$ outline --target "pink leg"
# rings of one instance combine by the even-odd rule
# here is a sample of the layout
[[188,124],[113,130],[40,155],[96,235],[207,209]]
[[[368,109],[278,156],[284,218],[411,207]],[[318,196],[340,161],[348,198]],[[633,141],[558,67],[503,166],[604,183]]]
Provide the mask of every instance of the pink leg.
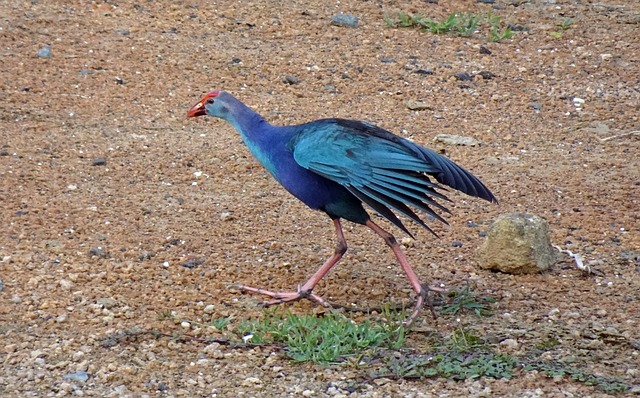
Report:
[[430,290],[440,292],[445,292],[446,290],[439,287],[434,287],[422,284],[410,265],[406,256],[400,247],[393,235],[392,235],[370,220],[365,225],[371,229],[377,234],[383,238],[385,242],[393,251],[400,265],[418,296],[415,309],[409,318],[405,323],[407,327],[411,325],[421,310],[427,298],[428,292]]
[[347,250],[347,243],[344,236],[340,219],[333,219],[338,241],[334,253],[303,286],[299,286],[295,292],[276,292],[265,290],[258,288],[241,285],[232,285],[242,291],[265,295],[274,299],[263,303],[265,306],[295,301],[305,298],[313,300],[326,307],[330,307],[329,303],[320,297],[312,293],[312,291],[320,280],[334,267],[343,256]]

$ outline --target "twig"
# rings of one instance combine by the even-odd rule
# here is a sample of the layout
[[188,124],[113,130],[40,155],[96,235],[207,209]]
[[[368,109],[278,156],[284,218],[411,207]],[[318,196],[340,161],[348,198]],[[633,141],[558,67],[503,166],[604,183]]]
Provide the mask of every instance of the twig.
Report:
[[585,265],[582,258],[579,254],[575,253],[575,254],[569,250],[564,250],[559,247],[560,246],[552,245],[560,252],[565,253],[567,254],[574,259],[576,264],[577,268],[590,274],[594,273],[589,265]]
[[640,135],[640,130],[636,130],[628,132],[620,134],[619,134],[604,138],[599,138],[600,141],[603,142],[609,141],[614,139],[626,136],[635,135]]

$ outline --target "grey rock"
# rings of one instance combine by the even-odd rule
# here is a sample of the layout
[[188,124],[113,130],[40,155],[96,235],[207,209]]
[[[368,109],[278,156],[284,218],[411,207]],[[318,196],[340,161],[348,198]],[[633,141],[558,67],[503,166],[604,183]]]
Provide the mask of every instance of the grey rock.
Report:
[[417,100],[407,100],[406,102],[405,100],[405,105],[408,109],[417,111],[426,110],[432,109],[426,102]]
[[466,72],[458,72],[453,75],[457,80],[464,81],[469,81],[473,80],[473,76]]
[[481,268],[499,271],[510,274],[525,274],[541,272],[550,268],[557,261],[557,251],[552,247],[549,236],[548,222],[542,218],[535,215],[524,213],[507,213],[499,216],[490,227],[486,239],[477,252],[477,262]]
[[36,55],[41,58],[47,58],[45,59],[51,58],[52,54],[52,51],[50,46],[49,45],[45,45],[37,51]]
[[359,22],[359,18],[353,15],[349,14],[341,13],[337,13],[339,14],[334,15],[330,23],[335,26],[354,28],[356,28]]
[[439,134],[434,137],[433,141],[436,142],[452,145],[476,146],[481,144],[481,142],[471,137],[462,136],[447,134]]
[[297,77],[292,75],[288,75],[284,77],[283,82],[287,84],[292,85],[298,84],[300,83],[300,79]]
[[101,298],[97,298],[96,303],[104,308],[109,309],[113,308],[117,305],[117,301],[114,299],[110,297],[105,297]]
[[87,381],[88,380],[90,376],[87,372],[83,371],[76,371],[78,372],[68,373],[64,375],[63,374],[63,379],[79,382],[83,383]]
[[89,256],[92,257],[108,258],[110,256],[102,246],[93,246],[89,251]]
[[416,69],[412,72],[414,73],[422,75],[433,75],[434,73],[434,71],[430,69],[420,68]]
[[96,158],[92,161],[92,165],[95,166],[103,166],[107,164],[107,162],[105,158],[99,157],[97,158]]

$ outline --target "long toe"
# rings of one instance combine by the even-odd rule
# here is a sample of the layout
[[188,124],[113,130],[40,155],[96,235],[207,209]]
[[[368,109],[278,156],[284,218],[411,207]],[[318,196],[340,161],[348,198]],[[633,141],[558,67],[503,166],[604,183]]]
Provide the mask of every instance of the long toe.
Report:
[[291,292],[276,292],[267,290],[260,288],[236,284],[235,283],[232,287],[241,291],[251,293],[264,295],[272,298],[272,300],[265,301],[261,305],[268,306],[297,301],[303,299],[308,299],[316,302],[325,307],[329,307],[331,306],[328,302],[312,292],[299,290]]

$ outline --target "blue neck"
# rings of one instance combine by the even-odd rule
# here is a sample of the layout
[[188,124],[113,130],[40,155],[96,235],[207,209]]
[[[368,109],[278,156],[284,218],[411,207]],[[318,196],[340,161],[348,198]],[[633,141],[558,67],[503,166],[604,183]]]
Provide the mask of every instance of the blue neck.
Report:
[[260,139],[260,130],[270,126],[260,115],[244,104],[230,95],[226,100],[229,106],[229,111],[225,118],[241,135],[246,144],[249,145],[255,141]]
[[224,117],[240,134],[245,144],[254,156],[273,176],[277,178],[276,160],[280,154],[278,149],[285,149],[284,145],[279,145],[280,141],[286,138],[278,128],[271,125],[257,113],[240,101],[230,95],[224,99],[228,107],[228,111]]

